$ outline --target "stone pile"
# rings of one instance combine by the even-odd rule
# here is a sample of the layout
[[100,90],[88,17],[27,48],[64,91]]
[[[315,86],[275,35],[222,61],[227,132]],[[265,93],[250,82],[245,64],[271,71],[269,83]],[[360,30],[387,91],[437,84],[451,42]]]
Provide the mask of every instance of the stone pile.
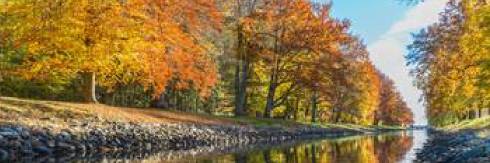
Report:
[[279,127],[257,127],[233,125],[207,125],[185,124],[140,124],[116,122],[93,123],[75,124],[68,128],[55,131],[49,128],[33,127],[27,127],[12,125],[8,125],[0,126],[0,161],[15,161],[21,158],[32,158],[45,157],[50,158],[54,155],[67,156],[86,154],[117,153],[148,153],[161,151],[178,150],[187,150],[198,149],[204,147],[208,150],[215,148],[219,149],[257,144],[272,143],[281,143],[289,140],[306,139],[322,137],[348,135],[353,133],[349,131],[337,130],[306,126],[289,128]]
[[449,163],[478,162],[490,162],[490,137],[486,136],[479,136],[478,132],[474,131],[462,131],[464,132],[448,133],[438,132],[432,133],[429,139],[425,144],[423,149],[417,153],[417,162],[434,162]]

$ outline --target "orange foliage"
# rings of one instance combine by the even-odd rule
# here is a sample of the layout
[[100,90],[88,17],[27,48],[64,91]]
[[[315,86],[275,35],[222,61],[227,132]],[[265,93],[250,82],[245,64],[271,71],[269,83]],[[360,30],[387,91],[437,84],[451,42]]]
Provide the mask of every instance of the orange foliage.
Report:
[[206,40],[203,36],[206,32],[219,29],[221,18],[213,0],[142,0],[120,1],[116,0],[76,1],[72,0],[62,1],[36,1],[27,0],[3,3],[1,7],[6,21],[0,29],[2,36],[6,33],[13,33],[4,38],[0,38],[1,42],[13,41],[17,47],[26,47],[27,51],[16,71],[28,79],[36,79],[45,80],[57,78],[72,79],[77,73],[90,72],[95,72],[100,85],[110,88],[118,84],[141,84],[153,91],[154,96],[158,96],[169,86],[179,89],[195,89],[200,92],[200,96],[207,96],[217,81],[215,64],[209,55]]
[[409,108],[399,92],[397,91],[393,81],[385,75],[381,73],[379,73],[381,80],[381,89],[380,87],[381,95],[381,99],[379,109],[376,113],[376,120],[383,123],[393,125],[408,125],[414,122],[413,118],[413,114]]
[[215,64],[211,59],[207,52],[202,35],[206,31],[213,30],[217,30],[221,22],[221,18],[213,0],[191,0],[187,1],[171,0],[142,0],[132,5],[138,5],[138,9],[141,14],[135,14],[135,16],[139,16],[143,15],[143,27],[140,32],[143,33],[144,43],[146,46],[137,47],[137,51],[141,53],[142,57],[146,64],[143,70],[144,74],[141,83],[154,89],[154,95],[157,96],[164,92],[167,86],[171,86],[175,89],[180,90],[192,88],[197,90],[202,97],[209,95],[212,88],[217,82],[217,74]]

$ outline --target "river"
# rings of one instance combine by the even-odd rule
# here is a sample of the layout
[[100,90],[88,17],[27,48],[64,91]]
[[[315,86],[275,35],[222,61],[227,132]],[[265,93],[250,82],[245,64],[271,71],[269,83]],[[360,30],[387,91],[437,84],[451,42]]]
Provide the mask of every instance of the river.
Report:
[[131,159],[112,159],[105,158],[104,161],[111,162],[184,162],[207,163],[225,163],[229,162],[248,163],[259,163],[263,162],[270,163],[277,163],[290,162],[294,163],[298,162],[313,163],[385,163],[399,162],[406,163],[412,162],[415,158],[417,150],[420,150],[427,139],[427,132],[424,130],[416,130],[414,131],[408,131],[387,133],[376,135],[368,135],[333,138],[312,141],[292,142],[286,142],[283,144],[271,146],[267,145],[259,145],[244,147],[236,147],[236,149],[219,150],[205,149],[190,151],[170,151],[148,155],[140,157],[136,156]]

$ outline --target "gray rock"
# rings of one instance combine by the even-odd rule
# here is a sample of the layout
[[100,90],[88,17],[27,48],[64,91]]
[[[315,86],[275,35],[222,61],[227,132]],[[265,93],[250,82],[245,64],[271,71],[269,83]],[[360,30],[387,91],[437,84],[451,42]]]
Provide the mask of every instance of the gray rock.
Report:
[[463,162],[472,158],[476,158],[481,156],[484,155],[484,151],[486,151],[482,148],[477,148],[470,150],[461,154],[457,154],[452,156],[454,158],[449,160],[451,160],[450,162],[458,163]]
[[23,130],[25,131],[19,132],[21,133],[20,136],[24,139],[29,139],[31,136],[30,132]]
[[0,149],[0,161],[3,161],[8,159],[9,157],[9,153],[6,151],[2,149]]
[[22,150],[22,154],[24,155],[28,155],[28,156],[33,154],[34,152],[33,151],[29,149],[24,149],[26,150]]
[[65,142],[67,141],[71,141],[72,139],[71,135],[69,133],[65,132],[62,132],[56,136],[56,140],[59,141]]
[[46,145],[50,148],[54,148],[56,146],[55,141],[51,140],[47,140]]
[[6,127],[2,128],[0,126],[0,132],[15,132],[17,131],[11,128]]
[[32,135],[44,137],[48,136],[47,135],[46,131],[38,128],[34,128],[36,129],[32,129],[31,134]]
[[146,143],[145,146],[145,150],[150,151],[152,148],[152,144],[150,143]]
[[7,145],[9,149],[15,149],[17,150],[22,148],[22,143],[20,141],[16,140],[11,140],[7,142],[6,145],[6,147]]
[[45,147],[45,146],[41,141],[37,140],[33,140],[31,144],[32,146],[32,148],[41,147]]
[[56,145],[56,148],[60,150],[75,151],[76,149],[76,147],[72,145],[62,142],[58,142]]
[[19,136],[20,135],[16,132],[14,132],[2,131],[4,132],[0,132],[0,135],[7,138],[18,138]]
[[33,150],[35,152],[42,155],[51,155],[52,153],[52,152],[49,148],[42,146],[38,146],[40,147],[34,147]]
[[8,147],[8,145],[7,140],[0,140],[0,148],[4,148]]
[[[8,149],[12,148],[19,149],[11,154],[16,155],[21,154],[22,150],[31,150],[35,153],[40,154],[52,154],[54,151],[70,154],[90,153],[102,149],[110,154],[116,153],[120,150],[124,152],[136,150],[149,152],[162,149],[178,149],[207,151],[199,148],[201,147],[222,149],[226,148],[242,146],[255,143],[260,143],[282,142],[293,139],[300,138],[308,138],[315,134],[318,136],[325,133],[324,129],[314,128],[300,128],[290,131],[285,131],[285,128],[275,127],[260,128],[250,127],[242,127],[223,125],[200,125],[178,124],[139,124],[112,122],[91,122],[84,126],[78,125],[71,126],[69,130],[63,130],[58,134],[48,128],[38,129],[15,128],[11,127],[4,130],[0,126],[0,132],[6,132],[6,135],[23,135],[24,139],[7,139],[6,136],[0,135],[0,149]],[[29,131],[29,136],[23,133]],[[6,143],[2,143],[2,136]],[[4,148],[2,144],[8,144]]]
[[86,151],[87,149],[86,145],[80,144],[79,144],[76,146],[78,150],[82,151]]
[[14,130],[15,130],[19,133],[22,133],[25,129],[21,127],[15,127]]

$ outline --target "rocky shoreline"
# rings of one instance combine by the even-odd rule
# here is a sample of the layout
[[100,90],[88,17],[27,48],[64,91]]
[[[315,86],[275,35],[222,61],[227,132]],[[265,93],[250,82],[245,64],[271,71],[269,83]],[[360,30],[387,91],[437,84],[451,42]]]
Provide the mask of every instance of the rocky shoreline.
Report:
[[107,156],[112,158],[127,157],[146,157],[157,153],[172,156],[173,150],[191,154],[195,154],[210,151],[224,151],[243,146],[281,143],[294,140],[353,135],[358,132],[341,129],[329,129],[311,126],[291,127],[261,127],[234,125],[208,125],[186,124],[140,124],[121,122],[105,122],[103,123],[88,123],[74,124],[67,128],[56,130],[46,127],[11,125],[0,125],[0,161],[31,162],[39,162],[53,161],[57,162],[83,158],[99,158]]
[[463,131],[451,133],[447,132],[439,131],[431,131],[428,141],[424,145],[423,149],[417,153],[417,162],[423,162],[421,163],[429,162],[452,163],[458,163],[469,162],[473,163],[482,162],[490,162],[490,138],[488,135],[488,131],[480,130],[478,131]]

